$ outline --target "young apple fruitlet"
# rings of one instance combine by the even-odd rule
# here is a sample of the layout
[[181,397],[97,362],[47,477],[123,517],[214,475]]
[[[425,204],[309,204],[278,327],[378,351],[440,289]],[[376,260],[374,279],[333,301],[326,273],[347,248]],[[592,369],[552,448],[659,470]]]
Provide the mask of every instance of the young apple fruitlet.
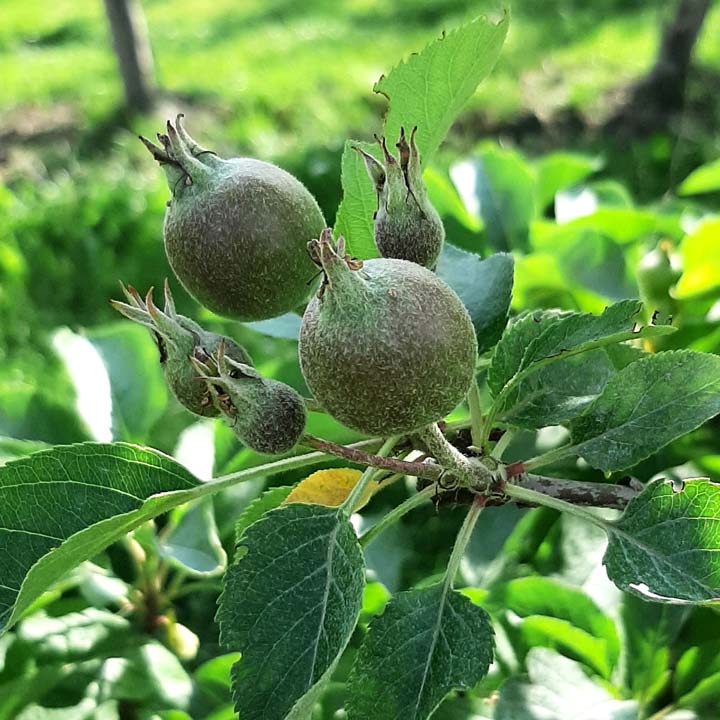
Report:
[[379,258],[360,263],[346,259],[344,238],[338,238],[337,251],[333,246],[331,230],[326,229],[318,241],[310,243],[310,253],[322,267],[324,278],[320,290],[308,305],[302,321],[299,343],[299,354],[302,372],[314,396],[327,412],[343,424],[367,434],[384,436],[412,431],[442,418],[463,400],[474,377],[478,342],[469,315],[457,295],[429,269],[405,260]]
[[317,202],[299,180],[273,164],[250,158],[223,159],[198,145],[185,131],[180,114],[174,125],[168,120],[166,134],[158,134],[162,148],[140,137],[164,170],[172,195],[164,220],[164,240],[166,253],[175,274],[191,295],[213,312],[242,321],[269,319],[292,310],[305,302],[311,291],[315,269],[306,252],[306,243],[319,234],[325,223]]
[[[214,403],[242,443],[259,453],[278,454],[291,450],[297,443],[304,432],[306,421],[306,409],[303,399],[293,388],[281,382],[263,377],[255,368],[237,361],[227,355],[225,346],[221,341],[214,356],[208,362],[192,361],[196,369],[205,381],[214,399]],[[217,369],[217,374],[211,375],[211,368]]]
[[383,257],[403,259],[434,269],[442,249],[445,235],[444,226],[437,212],[430,202],[423,180],[419,153],[415,142],[416,126],[410,136],[409,145],[402,127],[398,143],[399,161],[390,154],[384,137],[380,142],[384,157],[384,165],[362,149],[356,148],[363,158],[370,176],[374,183],[378,201],[378,207],[374,217],[375,241],[379,252]]
[[172,393],[184,407],[194,414],[206,417],[217,416],[221,413],[214,405],[206,386],[198,376],[190,361],[191,356],[203,361],[216,352],[220,342],[224,344],[226,354],[234,360],[252,366],[252,361],[246,350],[232,339],[205,330],[192,320],[177,313],[167,280],[164,288],[165,304],[164,311],[160,311],[153,303],[151,287],[144,301],[133,287],[121,287],[129,303],[111,301],[112,306],[128,318],[150,329],[160,351],[160,360],[167,383]]

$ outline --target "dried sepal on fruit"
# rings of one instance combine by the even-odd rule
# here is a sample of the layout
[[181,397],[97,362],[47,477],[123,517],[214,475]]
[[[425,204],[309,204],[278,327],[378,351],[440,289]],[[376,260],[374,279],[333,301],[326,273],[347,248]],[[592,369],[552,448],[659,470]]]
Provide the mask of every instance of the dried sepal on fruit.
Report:
[[252,361],[246,350],[232,339],[206,330],[189,318],[177,313],[167,279],[164,288],[165,305],[162,311],[156,307],[153,301],[151,287],[144,300],[133,286],[121,286],[127,302],[111,301],[111,305],[126,317],[146,327],[151,331],[159,350],[160,360],[167,383],[173,394],[183,406],[195,414],[206,417],[219,415],[219,410],[214,406],[211,396],[204,383],[200,382],[196,372],[190,361],[191,357],[206,361],[215,352],[222,341],[228,356],[239,362],[252,366]]
[[229,357],[222,341],[211,359],[205,362],[193,359],[196,371],[202,378],[213,397],[213,402],[243,444],[260,453],[279,454],[291,450],[303,435],[307,417],[304,401],[294,389],[284,383],[263,377],[255,368]]
[[164,240],[166,253],[175,274],[189,293],[213,312],[243,321],[268,319],[291,311],[304,303],[311,292],[314,268],[307,255],[305,243],[318,235],[325,223],[321,210],[310,192],[292,175],[273,164],[250,158],[223,159],[198,144],[184,129],[181,114],[174,124],[168,121],[166,133],[158,135],[159,146],[142,137],[143,143],[164,170],[172,196],[167,208],[164,224]]
[[379,205],[374,217],[374,228],[375,240],[378,250],[383,257],[403,259],[434,269],[442,250],[445,234],[443,223],[429,199],[423,179],[420,157],[415,140],[417,126],[411,131],[409,144],[402,127],[397,145],[398,153],[397,160],[388,150],[385,138],[379,139],[384,159],[384,164],[359,147],[354,148],[363,158],[370,177],[373,181]]
[[308,305],[302,321],[299,343],[299,354],[302,372],[313,395],[327,412],[343,424],[367,434],[384,436],[412,431],[442,418],[464,399],[474,376],[478,343],[470,317],[457,295],[431,271],[415,263],[397,259],[371,259],[359,265],[346,258],[344,238],[340,237],[334,247],[331,230],[326,229],[319,239],[310,244],[310,254],[321,266],[324,277],[320,290]]

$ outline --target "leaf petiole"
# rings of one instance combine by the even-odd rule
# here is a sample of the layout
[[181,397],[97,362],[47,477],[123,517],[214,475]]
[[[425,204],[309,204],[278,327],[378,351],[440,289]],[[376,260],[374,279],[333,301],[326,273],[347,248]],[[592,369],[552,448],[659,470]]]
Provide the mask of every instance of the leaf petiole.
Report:
[[[350,515],[364,493],[366,488],[376,475],[381,471],[374,467],[367,467],[354,487],[339,509],[347,515]],[[387,457],[398,442],[401,436],[397,435],[388,438],[383,444],[376,454],[380,457]]]
[[475,499],[458,533],[446,570],[444,581],[444,585],[446,589],[452,589],[457,574],[468,543],[480,514],[487,501],[487,496],[478,494]]
[[430,485],[412,496],[392,509],[375,524],[360,536],[359,540],[361,547],[366,547],[378,536],[386,529],[397,522],[405,515],[416,507],[422,504],[427,500],[431,499],[437,490],[435,485]]
[[586,520],[606,531],[610,528],[611,523],[586,508],[578,506],[556,497],[552,497],[541,492],[524,487],[508,482],[504,488],[505,494],[517,501],[526,502],[554,509],[562,512],[566,512]]

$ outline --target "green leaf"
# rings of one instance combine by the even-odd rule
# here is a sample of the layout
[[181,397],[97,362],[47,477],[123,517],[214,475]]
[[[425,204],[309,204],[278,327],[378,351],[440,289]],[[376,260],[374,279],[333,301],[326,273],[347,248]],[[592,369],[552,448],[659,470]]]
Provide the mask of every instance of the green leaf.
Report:
[[512,292],[514,265],[512,255],[505,253],[499,253],[482,260],[477,256],[446,243],[438,263],[437,274],[443,280],[457,293],[469,312],[478,338],[478,352],[481,353],[495,345],[500,338],[506,325]]
[[33,657],[43,664],[56,661],[65,663],[76,662],[108,654],[120,652],[127,641],[138,640],[133,635],[131,626],[128,620],[116,614],[93,608],[88,608],[80,612],[73,612],[54,617],[39,613],[28,618],[19,626],[18,637],[24,642],[31,644]]
[[588,229],[606,235],[621,244],[630,243],[634,241],[654,234],[668,236],[675,239],[680,239],[684,234],[680,220],[680,215],[671,214],[665,215],[653,210],[638,208],[614,207],[601,207],[591,214],[573,220],[563,225],[568,229],[577,231]]
[[157,346],[146,329],[138,325],[127,323],[120,323],[92,329],[86,337],[100,354],[110,381],[112,404],[112,439],[133,442],[146,442],[152,427],[161,417],[165,409],[168,396],[159,358]]
[[233,667],[233,693],[237,710],[245,720],[305,718],[333,670],[353,631],[361,608],[364,580],[364,565],[355,533],[342,510],[313,505],[290,504],[269,512],[242,533],[238,550],[239,560],[228,569],[217,618],[220,626],[221,642],[227,649],[242,652],[242,659]]
[[343,198],[338,209],[334,231],[335,237],[344,236],[346,240],[349,254],[363,260],[378,257],[379,253],[374,240],[374,225],[373,216],[377,208],[377,196],[368,175],[364,162],[353,148],[358,147],[379,158],[378,146],[365,142],[348,140],[345,144],[341,162],[341,179],[343,190]]
[[479,17],[430,43],[420,52],[412,55],[380,78],[374,87],[374,91],[388,97],[389,107],[384,130],[387,138],[394,141],[399,135],[401,126],[407,128],[418,127],[416,140],[425,164],[429,164],[457,116],[482,80],[490,73],[498,58],[509,27],[509,16],[505,15],[499,22],[495,23],[484,17]]
[[510,424],[519,427],[530,429],[566,424],[579,414],[600,394],[610,378],[618,371],[615,364],[609,355],[607,347],[598,349],[553,363],[542,369],[526,382],[520,384],[519,389],[513,395],[514,404],[501,416]]
[[585,344],[595,342],[622,333],[632,331],[638,316],[642,309],[642,304],[636,300],[625,300],[610,306],[600,316],[587,313],[574,313],[560,318],[529,344],[522,358],[518,371],[522,371],[530,365],[563,352],[567,352]]
[[604,688],[594,683],[584,672],[579,664],[552,651],[542,648],[534,648],[528,654],[526,661],[529,683],[513,677],[503,685],[494,716],[494,720],[555,720],[559,718],[573,718],[577,720],[638,720],[638,708],[634,702],[617,700]]
[[[399,135],[400,127],[418,127],[416,140],[424,165],[428,166],[456,117],[484,77],[489,74],[498,57],[507,32],[509,22],[507,15],[496,24],[483,17],[477,18],[435,41],[394,68],[376,83],[374,90],[388,97],[389,107],[384,126],[384,134],[393,144]],[[335,233],[347,237],[349,253],[361,259],[378,256],[373,239],[373,214],[377,204],[375,193],[362,160],[351,146],[359,144],[370,152],[371,145],[351,141],[346,144],[342,159],[342,173],[343,199],[338,210]]]
[[487,380],[488,386],[493,396],[497,396],[503,388],[524,366],[523,359],[530,344],[539,337],[550,327],[569,315],[568,313],[560,313],[548,311],[537,311],[519,316],[508,327],[495,348],[490,366],[487,373]]
[[674,292],[677,297],[683,299],[706,293],[720,287],[720,219],[708,219],[703,222],[690,234],[684,238],[681,248],[683,271]]
[[642,492],[629,503],[622,516],[616,523],[607,523],[609,544],[603,561],[610,578],[620,589],[633,592],[649,600],[679,603],[695,603],[720,599],[720,530],[717,526],[717,520],[720,516],[720,486],[706,479],[683,480],[680,488],[671,481],[656,480],[648,484]]
[[720,190],[720,159],[714,161],[701,166],[692,171],[678,187],[678,194],[684,196],[713,192]]
[[223,572],[227,562],[227,557],[219,539],[212,498],[203,498],[186,509],[180,516],[158,548],[161,555],[179,564],[187,571],[195,575],[210,576]]
[[[201,665],[193,674],[194,681],[203,707],[212,707],[225,706],[231,704],[231,669],[240,659],[240,653],[229,653],[212,658]],[[231,707],[231,716],[234,720],[235,714]]]
[[626,684],[642,706],[647,706],[664,691],[670,681],[673,644],[681,628],[685,608],[663,604],[652,603],[626,592],[622,597],[622,605],[621,609],[624,629],[626,672]]
[[349,720],[392,720],[399,717],[405,720],[421,720],[430,716],[453,688],[471,688],[486,675],[493,656],[493,631],[487,613],[463,595],[448,588],[447,582],[400,593],[389,602],[383,614],[373,620],[359,652],[349,680],[347,709]]
[[650,325],[636,330],[634,319],[641,309],[640,301],[626,300],[611,306],[598,316],[590,314],[538,312],[524,316],[513,324],[496,347],[488,374],[488,385],[495,399],[495,412],[518,426],[533,429],[553,424],[566,423],[584,410],[604,388],[611,377],[624,365],[623,356],[611,350],[613,344],[633,338],[665,334],[674,330],[670,327]]
[[690,351],[670,351],[647,356],[627,366],[610,379],[601,393],[586,410],[571,422],[572,451],[582,457],[593,467],[607,471],[621,470],[632,466],[656,452],[672,441],[690,432],[720,412],[720,356]]
[[100,697],[102,701],[112,699],[133,701],[153,706],[166,708],[187,709],[193,692],[193,684],[192,679],[175,655],[159,642],[151,641],[138,648],[134,648],[122,656],[108,659],[101,670],[102,683]]
[[240,543],[241,537],[248,528],[262,517],[266,513],[280,506],[292,491],[293,486],[284,486],[282,487],[275,487],[265,491],[262,495],[251,502],[245,509],[238,518],[235,527],[236,542]]
[[534,227],[533,246],[536,251],[546,253],[554,257],[565,279],[565,284],[572,288],[579,287],[597,294],[602,298],[615,301],[638,296],[637,284],[628,267],[623,247],[605,235],[590,229],[577,230],[564,225],[554,225],[547,226],[536,223]]
[[269,337],[293,340],[297,341],[299,335],[301,324],[301,317],[295,313],[290,312],[271,319],[251,322],[245,324],[245,326]]
[[[674,697],[683,698],[683,696],[695,695],[701,683],[715,676],[714,685],[718,687],[717,677],[720,672],[720,640],[714,639],[688,649],[677,662],[674,675]],[[694,704],[689,697],[679,702],[681,706],[686,707]]]
[[550,205],[559,191],[564,190],[578,183],[600,168],[600,162],[595,158],[574,153],[558,152],[547,155],[536,164],[537,186],[537,200],[538,210],[542,211]]
[[534,180],[528,165],[516,153],[489,146],[480,151],[474,159],[456,164],[451,170],[453,179],[464,197],[471,197],[484,224],[484,232],[490,247],[495,251],[527,251],[530,223],[535,215],[534,194]]
[[89,559],[134,528],[188,499],[198,482],[190,473],[166,456],[150,450],[124,444],[86,444],[61,446],[0,466],[0,631],[6,631],[32,603],[68,570]]
[[58,369],[50,367],[41,379],[0,371],[0,435],[12,438],[35,441],[40,441],[53,444],[79,442],[91,438],[88,430],[77,412],[75,393],[64,386],[67,382],[64,377],[60,381]]
[[542,646],[558,650],[586,664],[608,680],[619,658],[620,647],[618,635],[612,620],[583,592],[549,578],[537,577],[527,577],[515,579],[493,593],[492,602],[524,619],[518,626],[528,647]]

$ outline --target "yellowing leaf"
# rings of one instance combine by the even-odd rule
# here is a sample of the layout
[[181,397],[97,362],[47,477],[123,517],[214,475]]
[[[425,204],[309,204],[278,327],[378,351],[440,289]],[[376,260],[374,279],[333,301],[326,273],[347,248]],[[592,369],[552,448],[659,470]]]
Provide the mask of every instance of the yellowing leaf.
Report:
[[[332,507],[337,507],[343,503],[360,478],[362,474],[359,470],[343,468],[334,468],[316,471],[296,486],[285,500],[283,504],[293,503],[316,504]],[[359,510],[367,504],[378,486],[378,482],[370,482],[354,510]]]

